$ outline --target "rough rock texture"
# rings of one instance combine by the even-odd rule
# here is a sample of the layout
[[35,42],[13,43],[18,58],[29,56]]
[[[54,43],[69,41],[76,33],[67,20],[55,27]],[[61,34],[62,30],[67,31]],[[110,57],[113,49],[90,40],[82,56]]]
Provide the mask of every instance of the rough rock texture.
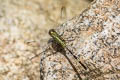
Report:
[[49,47],[47,49],[42,55],[40,65],[40,76],[41,80],[82,80],[80,79],[87,80],[120,80],[120,1],[118,0],[96,0],[89,8],[84,11],[78,16],[70,20],[59,26],[56,30],[65,40],[67,44],[68,47],[79,60],[80,61],[87,67],[87,71],[79,64],[77,60],[72,57],[67,50],[63,51],[62,50],[58,51],[60,47],[59,46],[54,44],[54,42],[49,43]]

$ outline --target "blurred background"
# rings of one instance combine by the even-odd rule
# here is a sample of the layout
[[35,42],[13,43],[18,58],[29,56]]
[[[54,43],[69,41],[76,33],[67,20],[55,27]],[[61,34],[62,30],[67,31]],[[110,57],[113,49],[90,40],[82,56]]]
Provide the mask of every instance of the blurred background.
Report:
[[[28,41],[30,40],[35,41],[39,39],[38,43],[39,42],[42,42],[41,45],[44,45],[44,42],[48,41],[49,38],[48,33],[49,29],[54,28],[61,24],[67,20],[68,20],[80,14],[81,12],[82,11],[89,6],[92,1],[93,0],[0,0],[0,21],[0,25],[4,25],[0,27],[4,27],[3,26],[9,29],[10,27],[10,30],[8,32],[12,29],[13,31],[9,32],[11,33],[12,32],[14,39],[19,39],[23,38],[27,40]],[[18,34],[20,33],[16,30],[18,30],[22,33]],[[13,29],[15,29],[16,32],[15,33]],[[12,38],[11,36],[10,38]]]
[[[36,53],[42,52],[43,51],[42,47],[43,48],[47,42],[50,36],[48,34],[49,29],[55,28],[59,25],[68,20],[80,14],[82,10],[83,10],[89,6],[92,1],[93,0],[0,0],[0,80],[39,80],[39,65],[40,61],[39,57],[37,62],[30,63],[28,59],[26,59],[30,57],[31,54],[32,56]],[[29,74],[28,72],[29,70]]]
[[55,28],[67,20],[68,20],[80,14],[81,12],[82,11],[90,5],[91,1],[92,0],[40,0],[39,3],[40,7],[39,5],[39,13],[38,13],[40,18],[39,19],[38,23],[42,25],[39,25],[39,27],[41,31],[40,32],[41,36],[39,36],[42,42],[43,40],[43,42],[46,41],[44,42],[48,41],[49,38],[47,37],[49,37],[48,34],[45,33],[48,33],[49,29]]

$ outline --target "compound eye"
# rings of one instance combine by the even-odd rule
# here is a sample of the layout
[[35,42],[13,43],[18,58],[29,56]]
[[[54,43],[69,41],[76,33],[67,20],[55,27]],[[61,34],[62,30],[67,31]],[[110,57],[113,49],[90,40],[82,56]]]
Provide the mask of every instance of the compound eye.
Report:
[[55,30],[54,29],[50,29],[49,31],[49,35],[53,35],[51,34],[55,32]]

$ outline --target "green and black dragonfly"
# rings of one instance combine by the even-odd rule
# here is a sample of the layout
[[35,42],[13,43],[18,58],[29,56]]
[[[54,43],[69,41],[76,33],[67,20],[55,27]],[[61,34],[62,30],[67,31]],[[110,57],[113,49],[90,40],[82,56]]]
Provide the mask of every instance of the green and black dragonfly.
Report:
[[[49,30],[49,34],[57,44],[61,45],[59,46],[66,50],[68,50],[68,51],[74,58],[77,62],[79,62],[80,65],[86,70],[87,70],[87,67],[79,60],[78,59],[73,53],[67,46],[65,41],[54,29],[50,29],[52,30]],[[72,66],[76,72],[80,80],[82,80],[82,79],[79,74],[79,72],[74,68],[76,67]],[[33,59],[35,57],[41,55],[39,54],[37,55],[35,55],[35,56],[30,59]],[[71,65],[73,65],[70,61],[69,59],[68,59]],[[44,50],[43,52],[45,52]],[[68,58],[67,56],[66,58]]]
[[57,43],[63,48],[69,51],[70,54],[73,55],[73,56],[79,63],[80,64],[81,64],[84,69],[87,70],[86,66],[80,61],[78,59],[75,55],[72,54],[74,53],[70,50],[68,48],[66,44],[64,39],[53,29],[51,29],[50,31],[49,29],[49,34],[55,41]]

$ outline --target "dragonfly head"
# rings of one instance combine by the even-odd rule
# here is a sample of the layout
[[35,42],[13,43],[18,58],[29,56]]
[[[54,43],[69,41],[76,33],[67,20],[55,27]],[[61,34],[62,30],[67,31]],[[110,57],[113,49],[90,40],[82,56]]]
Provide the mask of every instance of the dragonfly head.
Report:
[[58,34],[56,32],[54,29],[50,29],[49,31],[49,35],[52,37]]

